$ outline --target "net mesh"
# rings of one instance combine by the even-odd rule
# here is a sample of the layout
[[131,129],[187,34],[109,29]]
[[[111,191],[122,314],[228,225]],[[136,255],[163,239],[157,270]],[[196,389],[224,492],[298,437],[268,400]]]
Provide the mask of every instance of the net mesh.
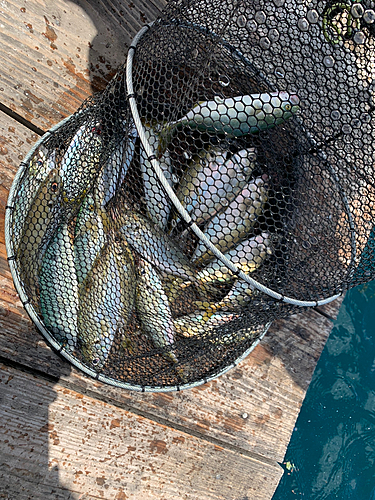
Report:
[[373,179],[375,3],[369,0],[338,2],[270,0],[242,1],[170,1],[160,18],[134,40],[126,63],[103,92],[90,98],[75,114],[46,134],[23,162],[11,190],[7,210],[7,249],[15,282],[29,313],[51,344],[80,368],[109,383],[147,390],[166,390],[198,384],[227,370],[254,347],[273,320],[300,311],[305,306],[326,303],[349,288],[373,279],[375,242],[373,232],[375,189]]

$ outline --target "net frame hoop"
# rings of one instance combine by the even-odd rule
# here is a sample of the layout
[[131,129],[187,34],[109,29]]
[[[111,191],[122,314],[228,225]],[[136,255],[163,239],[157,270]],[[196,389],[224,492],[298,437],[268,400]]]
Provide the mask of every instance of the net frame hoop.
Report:
[[131,43],[128,53],[126,67],[126,84],[129,103],[133,118],[140,140],[152,167],[157,177],[180,215],[196,235],[219,260],[238,277],[242,279],[252,287],[264,293],[281,302],[302,307],[315,307],[327,304],[335,300],[341,296],[344,291],[328,298],[315,301],[308,301],[298,300],[281,294],[261,284],[241,271],[217,249],[192,220],[190,216],[180,202],[164,175],[160,165],[148,141],[141,121],[137,106],[136,98],[134,93],[132,69],[134,56],[138,42],[154,23],[153,22],[146,25],[136,34]]
[[7,206],[5,212],[5,244],[8,257],[8,262],[15,288],[19,296],[25,310],[32,321],[55,352],[81,371],[93,378],[99,381],[118,388],[140,392],[158,392],[162,393],[173,392],[194,388],[209,382],[217,378],[236,366],[250,354],[252,350],[256,347],[266,334],[272,322],[267,323],[257,339],[252,344],[252,345],[230,364],[218,372],[212,375],[190,383],[172,386],[143,386],[126,383],[94,371],[81,362],[52,337],[37,313],[25,291],[21,281],[19,277],[18,272],[14,259],[14,251],[13,242],[11,238],[11,213],[13,210],[13,203],[19,187],[24,172],[38,147],[45,143],[54,133],[73,118],[85,113],[85,109],[75,114],[70,115],[54,126],[41,137],[37,141],[22,161],[12,183],[7,200]]

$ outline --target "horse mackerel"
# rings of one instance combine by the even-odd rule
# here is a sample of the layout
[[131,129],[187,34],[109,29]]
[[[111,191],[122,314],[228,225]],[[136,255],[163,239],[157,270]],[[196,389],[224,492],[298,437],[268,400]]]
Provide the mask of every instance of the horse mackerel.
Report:
[[78,283],[74,260],[73,242],[68,230],[68,226],[65,222],[57,231],[52,241],[48,246],[43,258],[39,275],[40,291],[40,304],[44,322],[46,326],[52,333],[58,342],[60,342],[68,351],[73,351],[76,344],[77,332],[78,306]]
[[255,148],[243,149],[228,158],[228,152],[215,147],[212,151],[201,153],[185,173],[176,191],[177,197],[192,218],[195,223],[199,224],[212,217],[234,199],[242,188],[247,184],[250,179],[255,166],[256,152]]
[[[249,183],[233,201],[229,205],[226,209],[215,216],[204,228],[203,233],[221,252],[225,252],[246,237],[257,218],[262,213],[264,205],[267,200],[266,177],[265,175]],[[206,260],[212,258],[213,254],[201,240],[197,246],[193,255],[192,260],[195,264],[200,264]]]
[[92,268],[79,288],[78,338],[85,361],[98,371],[103,369],[108,358],[115,337],[122,334],[128,323],[135,304],[135,283],[136,279],[133,256],[128,246],[121,238],[112,233],[94,263]]
[[159,135],[159,153],[161,154],[167,147],[175,130],[180,126],[185,125],[204,132],[217,133],[224,133],[231,137],[239,137],[249,134],[256,134],[282,123],[300,111],[299,98],[294,94],[290,94],[284,91],[277,92],[238,96],[225,99],[218,97],[211,101],[200,102],[182,118],[164,126]]
[[167,296],[163,288],[161,279],[151,264],[142,259],[139,259],[138,269],[137,292],[136,305],[137,303],[137,311],[143,328],[150,337],[156,347],[162,350],[165,357],[176,363],[178,360],[172,348],[175,337],[175,329]]
[[161,271],[188,280],[195,280],[195,272],[192,266],[178,246],[159,226],[154,224],[141,214],[128,210],[123,210],[118,213],[117,222],[119,227],[119,231],[131,246],[141,255],[143,259],[148,261]]

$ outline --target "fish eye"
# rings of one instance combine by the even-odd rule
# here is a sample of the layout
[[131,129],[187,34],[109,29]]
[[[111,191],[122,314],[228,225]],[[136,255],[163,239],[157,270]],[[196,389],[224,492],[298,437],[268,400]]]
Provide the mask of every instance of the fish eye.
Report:
[[58,191],[58,184],[56,181],[52,183],[51,186],[51,190],[54,194],[55,193]]
[[292,110],[291,109],[291,104],[286,104],[284,108],[286,111]]
[[99,364],[100,361],[99,358],[94,358],[92,361],[92,363],[94,366],[98,364]]

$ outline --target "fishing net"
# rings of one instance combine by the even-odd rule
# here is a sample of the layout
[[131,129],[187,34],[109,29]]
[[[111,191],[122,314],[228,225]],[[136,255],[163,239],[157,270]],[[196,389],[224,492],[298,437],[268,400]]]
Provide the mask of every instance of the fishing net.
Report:
[[239,1],[211,0],[195,1],[171,0],[159,19],[142,29],[132,43],[126,63],[103,92],[91,98],[73,115],[56,126],[39,141],[23,161],[11,189],[6,214],[6,245],[13,278],[26,310],[52,346],[75,365],[96,378],[115,385],[140,390],[166,391],[195,386],[219,375],[240,361],[260,340],[273,320],[333,300],[349,288],[373,279],[375,189],[373,180],[374,92],[374,6],[371,0],[337,2],[270,0]]

